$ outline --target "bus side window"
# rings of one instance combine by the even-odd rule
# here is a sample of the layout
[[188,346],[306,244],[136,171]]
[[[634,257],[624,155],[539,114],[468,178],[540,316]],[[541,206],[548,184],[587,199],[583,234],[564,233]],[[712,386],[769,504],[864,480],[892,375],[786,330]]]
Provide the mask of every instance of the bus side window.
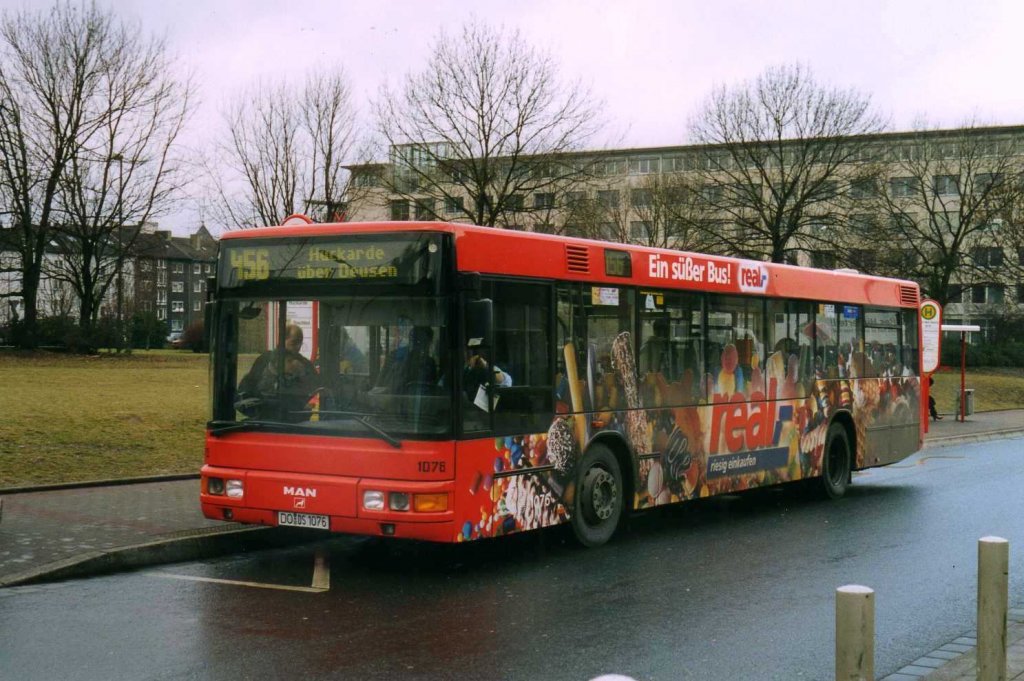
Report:
[[836,305],[826,303],[817,305],[814,328],[815,340],[815,378],[838,378],[838,335],[836,329]]
[[[556,290],[556,317],[554,373],[555,412],[560,413],[569,413],[573,411],[573,403],[569,381],[566,357],[568,351],[575,361],[577,383],[586,380],[586,358],[587,344],[582,332],[585,326],[579,286],[571,284],[560,284]],[[578,394],[587,394],[587,386],[582,385]]]
[[509,377],[505,384],[495,384],[491,386],[494,409],[493,426],[495,435],[511,435],[533,433],[545,430],[550,426],[554,412],[554,395],[551,356],[552,346],[550,330],[551,290],[548,285],[494,282],[494,353],[493,364]]
[[918,314],[916,310],[902,310],[902,322],[903,326],[902,333],[901,356],[903,375],[915,376],[918,374],[919,351],[918,330]]
[[[586,312],[587,340],[587,364],[578,370],[588,377],[593,376],[593,385],[588,387],[589,397],[593,402],[594,408],[602,411],[635,408],[639,406],[635,358],[635,345],[632,336],[635,291],[628,288],[592,286],[584,289],[584,308]],[[632,378],[627,376],[627,372],[633,372]]]
[[865,349],[863,339],[863,312],[861,307],[857,305],[842,305],[837,307],[839,311],[839,373],[841,377],[865,377],[866,371],[872,368],[865,360]]
[[727,296],[710,296],[709,300],[708,323],[708,354],[707,359],[709,370],[707,380],[712,386],[712,393],[722,395],[742,394],[750,398],[756,379],[763,376],[764,346],[764,305],[762,299]]
[[640,349],[639,370],[645,406],[659,403],[666,406],[680,406],[694,404],[700,399],[701,360],[703,356],[702,325],[702,295],[689,293],[641,291],[640,318]]
[[778,390],[777,397],[794,397],[797,393],[797,386],[802,385],[806,394],[814,377],[811,357],[813,341],[812,307],[810,303],[798,301],[768,300],[768,329],[765,369],[766,389],[771,392],[771,381],[775,379]]

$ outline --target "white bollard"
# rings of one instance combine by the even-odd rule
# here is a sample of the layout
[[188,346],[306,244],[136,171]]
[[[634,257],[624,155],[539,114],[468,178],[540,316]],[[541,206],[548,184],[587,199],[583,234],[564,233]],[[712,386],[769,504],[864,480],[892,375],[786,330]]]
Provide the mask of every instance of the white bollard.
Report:
[[874,591],[866,586],[854,585],[846,585],[836,589],[835,677],[837,681],[874,681]]
[[1004,538],[989,536],[980,539],[978,545],[977,630],[977,681],[1005,681],[1007,677],[1007,629],[1009,542]]

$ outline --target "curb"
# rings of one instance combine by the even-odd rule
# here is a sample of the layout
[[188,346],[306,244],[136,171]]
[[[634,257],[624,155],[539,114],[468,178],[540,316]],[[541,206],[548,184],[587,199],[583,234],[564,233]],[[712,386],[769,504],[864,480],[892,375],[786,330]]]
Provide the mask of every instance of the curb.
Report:
[[71,558],[54,561],[14,574],[0,577],[0,588],[94,576],[156,565],[205,559],[226,554],[283,547],[325,539],[325,534],[300,530],[293,531],[289,528],[236,526],[189,530],[174,536],[108,550],[87,552]]
[[982,432],[971,434],[955,435],[951,435],[926,439],[922,448],[937,447],[976,442],[986,441],[1000,439],[1012,439],[1024,437],[1024,429],[1018,428]]
[[[911,664],[884,678],[880,681],[903,681],[907,679],[921,679],[921,670],[929,681],[966,681],[975,679],[977,674],[976,631],[970,631],[916,660]],[[1024,609],[1010,607],[1007,614],[1007,640],[1008,658],[1013,654],[1008,649],[1024,638]],[[1020,673],[1019,665],[1008,660],[1007,678],[1018,678],[1014,674]]]
[[0,493],[9,495],[18,494],[106,486],[118,486],[159,482],[167,482],[194,479],[199,479],[200,475],[196,472],[186,474],[170,474],[134,477],[60,483],[53,483],[0,488]]

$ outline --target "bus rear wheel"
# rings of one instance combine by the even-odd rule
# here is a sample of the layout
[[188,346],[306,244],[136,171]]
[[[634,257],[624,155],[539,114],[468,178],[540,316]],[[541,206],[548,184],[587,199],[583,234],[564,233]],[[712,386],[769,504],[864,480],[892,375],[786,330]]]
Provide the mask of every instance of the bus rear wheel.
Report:
[[572,525],[576,538],[583,546],[592,547],[606,543],[617,529],[623,508],[623,490],[621,470],[614,454],[604,445],[594,445],[584,456],[578,469],[572,519]]
[[846,430],[841,424],[833,422],[827,432],[822,461],[821,490],[827,498],[836,499],[844,495],[849,484],[852,468],[852,460],[850,444]]

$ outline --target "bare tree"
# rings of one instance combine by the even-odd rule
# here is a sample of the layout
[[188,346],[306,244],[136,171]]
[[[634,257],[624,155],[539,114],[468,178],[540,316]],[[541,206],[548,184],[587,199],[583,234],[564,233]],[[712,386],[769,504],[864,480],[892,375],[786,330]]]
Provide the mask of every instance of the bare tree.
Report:
[[944,305],[955,298],[964,287],[1011,283],[1019,277],[1017,252],[1022,240],[1018,210],[1024,203],[1024,186],[1021,182],[1024,165],[1021,148],[1024,137],[1017,128],[1003,130],[980,127],[971,121],[956,130],[930,131],[924,126],[895,146],[889,180],[879,186],[880,219],[864,237],[872,242],[891,245],[883,249],[879,265],[888,273],[916,279],[930,296]]
[[[120,272],[135,233],[122,228],[126,221],[142,222],[164,210],[177,187],[171,147],[190,110],[192,88],[188,82],[171,77],[172,63],[163,40],[143,38],[139,26],[118,20],[113,14],[90,6],[81,9],[63,3],[45,11],[4,14],[0,22],[4,56],[0,65],[0,208],[12,221],[14,246],[19,253],[26,328],[22,345],[33,346],[41,276],[50,261],[51,275],[72,286],[80,298],[79,323],[88,328],[96,317],[96,302],[102,298],[115,274]],[[44,257],[55,242],[61,256],[54,260]],[[147,170],[137,172],[144,159]]]
[[63,223],[53,229],[60,256],[54,263],[51,275],[73,286],[79,300],[79,322],[88,337],[104,297],[116,283],[116,314],[122,341],[125,294],[124,268],[140,232],[141,225],[170,207],[184,180],[180,158],[175,153],[175,143],[191,111],[192,87],[189,81],[173,77],[174,68],[162,40],[143,40],[137,26],[111,23],[96,60],[100,75],[82,105],[101,124],[82,132],[75,140],[76,153],[71,156],[59,183],[58,204]]
[[227,141],[220,149],[211,171],[217,200],[212,210],[217,219],[230,227],[241,228],[279,224],[290,214],[307,212],[329,221],[345,219],[345,199],[352,195],[345,164],[353,161],[357,139],[356,114],[347,77],[342,68],[329,71],[311,73],[301,88],[285,84],[272,85],[261,82],[239,93],[225,112],[224,121],[228,131]]
[[42,11],[5,12],[0,19],[0,132],[0,211],[13,225],[8,241],[19,257],[21,290],[8,293],[21,296],[23,303],[23,333],[18,343],[26,347],[34,347],[38,313],[37,300],[45,253],[50,241],[53,225],[63,217],[56,215],[61,178],[78,149],[78,140],[102,127],[102,120],[84,105],[98,85],[103,57],[101,48],[110,34],[113,19],[93,6],[82,10],[63,3]]
[[853,183],[871,182],[879,168],[869,162],[876,144],[871,135],[885,129],[884,120],[872,110],[869,97],[854,91],[820,86],[805,67],[794,65],[770,68],[754,80],[735,87],[717,87],[690,123],[691,137],[699,145],[691,160],[691,172],[711,220],[704,219],[693,226],[703,232],[716,251],[783,263],[796,252],[824,239],[816,225],[842,225],[848,212],[843,204]]
[[442,32],[434,44],[429,61],[421,71],[408,75],[398,93],[384,86],[376,103],[379,131],[389,149],[392,172],[382,178],[388,191],[406,203],[416,202],[418,217],[428,217],[433,202],[444,201],[445,212],[480,225],[520,224],[526,215],[545,225],[545,215],[576,180],[586,176],[599,157],[574,155],[593,139],[598,129],[598,107],[582,84],[561,82],[553,57],[528,46],[517,31],[511,34],[470,21],[455,37]]

